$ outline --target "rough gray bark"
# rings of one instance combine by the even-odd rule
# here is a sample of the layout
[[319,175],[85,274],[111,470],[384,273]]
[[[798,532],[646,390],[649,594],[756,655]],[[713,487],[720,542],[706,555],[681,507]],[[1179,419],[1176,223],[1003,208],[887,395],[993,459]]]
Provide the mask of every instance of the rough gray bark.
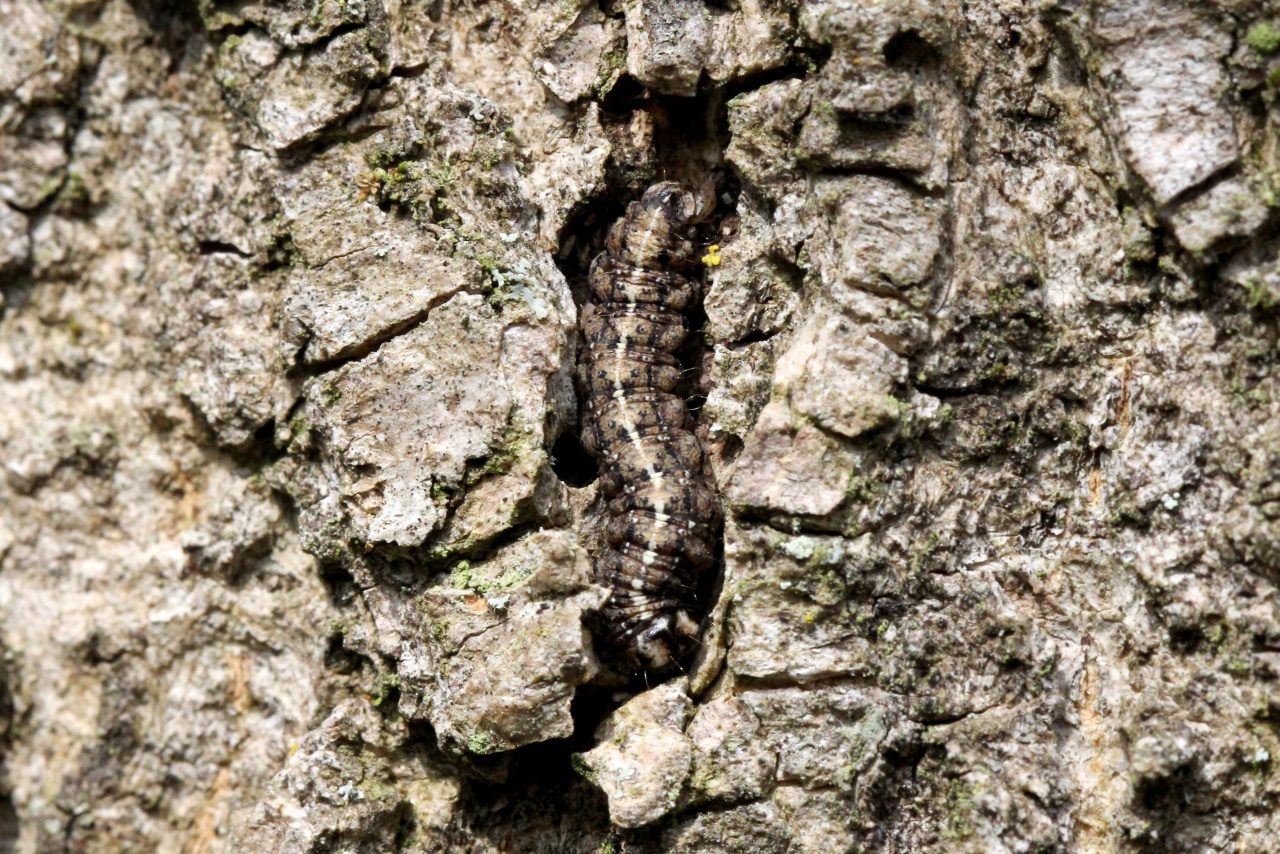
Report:
[[[1280,3],[1251,1],[705,0],[284,0],[0,0],[0,626],[4,771],[0,850],[27,852],[634,852],[1273,851],[1280,848],[1280,484],[1280,149]],[[584,272],[610,220],[652,180],[712,180],[719,196],[698,365],[698,432],[714,463],[726,510],[721,580],[709,594],[704,648],[687,676],[639,691],[602,667],[587,626],[604,593],[589,580],[602,520],[596,485],[572,441],[580,417],[572,379]]]

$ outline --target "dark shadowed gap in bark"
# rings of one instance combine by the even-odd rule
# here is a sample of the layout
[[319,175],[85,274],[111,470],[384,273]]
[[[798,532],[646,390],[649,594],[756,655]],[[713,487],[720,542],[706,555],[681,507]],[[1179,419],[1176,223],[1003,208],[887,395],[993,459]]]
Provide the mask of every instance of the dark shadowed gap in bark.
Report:
[[[711,88],[689,98],[668,96],[650,92],[629,76],[624,74],[602,100],[602,123],[615,144],[606,169],[606,189],[571,216],[561,234],[555,261],[565,276],[579,311],[590,299],[588,279],[592,262],[603,250],[608,230],[648,185],[673,179],[715,196],[714,208],[698,228],[695,248],[699,257],[731,233],[741,184],[722,158],[729,139],[727,106],[728,94],[723,87]],[[683,396],[695,426],[708,392],[701,369],[711,352],[702,331],[707,319],[700,299],[686,314],[691,332],[678,357],[687,374],[677,392]],[[598,467],[581,444],[581,408],[577,428],[560,436],[552,450],[553,471],[570,488],[583,488],[598,478]],[[716,564],[700,574],[694,598],[700,617],[709,611],[722,569],[722,531],[714,532]],[[587,519],[584,540],[593,547],[594,531],[603,508],[598,503]],[[637,145],[627,130],[638,125],[650,128],[645,144]],[[645,678],[637,675],[635,685],[644,688]],[[580,337],[577,348],[581,353],[584,343]],[[581,403],[583,389],[575,389]]]
[[176,72],[186,57],[192,39],[202,37],[199,4],[190,0],[175,2],[165,2],[161,0],[129,0],[129,4],[140,19],[144,20],[151,30],[149,41],[157,47],[169,54],[168,73]]
[[[469,804],[471,819],[465,829],[466,839],[483,840],[499,850],[530,852],[554,852],[574,850],[610,850],[603,847],[611,835],[606,800],[602,792],[579,774],[572,762],[573,750],[589,748],[592,735],[588,732],[585,737],[531,745],[513,752],[506,765],[504,782],[498,783],[471,780],[463,791],[463,800]],[[513,838],[513,829],[520,826],[519,838]]]
[[19,818],[9,795],[4,795],[0,800],[0,854],[8,854],[15,851],[20,829]]
[[[0,747],[4,748],[0,756],[0,779],[9,780],[13,772],[9,768],[9,753],[14,737],[14,707],[13,692],[11,687],[13,676],[8,665],[0,668]],[[8,854],[15,851],[20,833],[20,820],[10,791],[0,791],[0,854]],[[10,658],[12,653],[4,648],[3,653],[6,660]]]
[[[892,67],[913,69],[939,60],[937,50],[931,45],[914,29],[908,29],[899,32],[887,41],[882,49],[882,53],[886,62]],[[1018,36],[1014,31],[1013,36]]]
[[[578,771],[575,754],[592,747],[596,727],[617,705],[611,689],[584,685],[573,699],[573,716],[578,725],[571,737],[531,744],[499,755],[449,754],[440,750],[434,728],[423,722],[409,722],[411,739],[436,766],[450,769],[463,780],[459,801],[465,805],[466,818],[449,830],[458,850],[466,850],[481,840],[501,850],[554,854],[577,850],[603,851],[610,838],[617,843],[625,839],[611,826],[604,794]],[[412,836],[417,820],[411,811],[402,819],[401,834]],[[627,833],[626,841],[640,840],[639,834]]]
[[567,485],[574,488],[582,488],[594,482],[599,476],[598,466],[595,460],[584,448],[578,436],[572,433],[565,433],[558,438],[552,447],[551,462],[553,470],[560,479]]
[[328,590],[332,603],[339,608],[349,605],[359,597],[359,589],[353,576],[347,568],[336,562],[320,561],[319,566],[320,578]]
[[641,107],[647,96],[647,89],[631,75],[623,73],[600,102],[603,110],[616,116],[621,116]]

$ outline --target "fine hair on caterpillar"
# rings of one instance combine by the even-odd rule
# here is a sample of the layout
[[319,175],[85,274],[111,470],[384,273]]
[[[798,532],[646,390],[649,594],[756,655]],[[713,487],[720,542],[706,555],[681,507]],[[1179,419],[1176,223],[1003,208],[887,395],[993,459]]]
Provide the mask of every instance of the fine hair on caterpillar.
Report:
[[698,642],[699,624],[693,595],[699,574],[712,564],[720,510],[680,387],[687,371],[676,358],[688,335],[687,315],[700,299],[693,229],[711,207],[706,196],[674,181],[652,185],[609,230],[604,250],[593,262],[589,276],[591,301],[582,311],[583,350],[578,374],[586,397],[583,444],[601,463],[601,489],[607,508],[604,546],[595,559],[594,577],[611,591],[600,615],[603,640],[630,667],[646,673],[678,669]]

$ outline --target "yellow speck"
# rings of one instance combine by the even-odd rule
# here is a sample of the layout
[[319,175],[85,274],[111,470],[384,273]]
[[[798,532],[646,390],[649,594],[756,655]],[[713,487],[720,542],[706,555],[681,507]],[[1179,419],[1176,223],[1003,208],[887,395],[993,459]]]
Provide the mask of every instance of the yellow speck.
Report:
[[298,742],[294,742],[290,745],[289,754],[291,757],[298,750],[299,744]]
[[813,624],[815,620],[815,614],[812,612],[807,612],[804,618],[804,622],[807,624]]
[[718,266],[721,262],[721,258],[718,245],[711,245],[708,250],[707,254],[701,258],[702,263],[710,267]]

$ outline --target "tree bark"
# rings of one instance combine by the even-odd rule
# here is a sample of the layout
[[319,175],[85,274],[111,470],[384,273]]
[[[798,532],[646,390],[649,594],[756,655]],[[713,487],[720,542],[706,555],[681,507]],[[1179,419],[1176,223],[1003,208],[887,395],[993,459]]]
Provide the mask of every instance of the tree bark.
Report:
[[[1270,0],[884,0],[479,0],[0,0],[0,722],[3,726],[0,852],[1267,852],[1280,849],[1280,395],[1280,5]],[[575,371],[589,266],[625,205],[661,179],[715,192],[716,210],[698,231],[703,293],[684,391],[724,508],[723,542],[697,593],[702,647],[675,679],[627,678],[592,638],[607,591],[592,581],[606,517],[596,462],[583,449]]]

